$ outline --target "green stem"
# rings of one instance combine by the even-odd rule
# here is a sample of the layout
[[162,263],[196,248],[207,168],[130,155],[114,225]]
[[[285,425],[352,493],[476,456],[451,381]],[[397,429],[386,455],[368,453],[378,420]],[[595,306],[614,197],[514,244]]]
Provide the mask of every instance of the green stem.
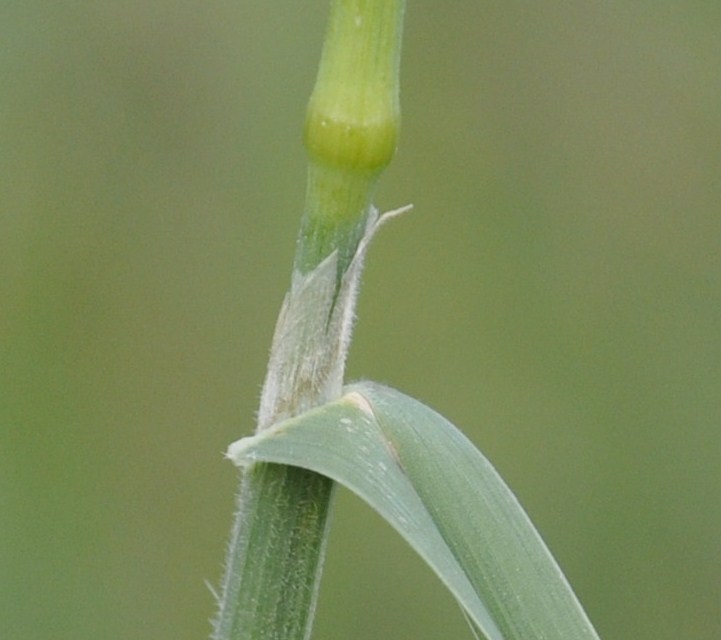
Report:
[[[376,173],[351,171],[311,159],[309,163],[305,211],[298,240],[294,269],[304,273],[309,272],[333,251],[338,251],[339,259],[338,270],[341,275],[348,266],[365,231],[374,188],[377,180]],[[337,215],[344,211],[347,215]]]
[[[372,231],[373,215],[371,199],[378,177],[394,153],[399,128],[398,73],[404,0],[333,0],[317,80],[309,104],[304,138],[309,154],[308,185],[291,286],[278,319],[258,417],[258,430],[340,396],[360,266],[361,239]],[[258,463],[246,469],[242,478],[237,511],[229,545],[219,611],[213,636],[214,640],[302,640],[309,639],[323,558],[333,487],[328,478],[294,467]]]

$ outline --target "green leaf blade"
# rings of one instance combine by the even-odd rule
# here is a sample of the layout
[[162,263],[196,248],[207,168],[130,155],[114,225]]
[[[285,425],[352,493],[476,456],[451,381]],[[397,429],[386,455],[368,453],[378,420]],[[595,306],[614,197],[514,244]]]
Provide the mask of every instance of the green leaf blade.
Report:
[[345,395],[339,400],[272,427],[262,433],[232,445],[228,455],[239,465],[248,465],[256,460],[301,466],[323,474],[351,489],[381,514],[429,564],[462,605],[475,625],[489,640],[594,639],[598,637],[558,567],[520,505],[490,464],[463,434],[440,415],[402,393],[370,382],[347,386]]

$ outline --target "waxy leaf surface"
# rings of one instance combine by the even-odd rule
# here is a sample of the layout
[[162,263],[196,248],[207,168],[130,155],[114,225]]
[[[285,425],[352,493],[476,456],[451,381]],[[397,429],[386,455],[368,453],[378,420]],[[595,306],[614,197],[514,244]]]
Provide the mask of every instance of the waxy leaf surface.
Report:
[[231,444],[227,456],[241,467],[261,461],[304,467],[327,476],[353,491],[384,517],[424,559],[454,595],[478,631],[489,640],[579,640],[599,638],[559,568],[514,495],[479,450],[450,422],[423,404],[395,390],[373,383],[366,382],[347,386],[341,399],[270,427],[256,435]]

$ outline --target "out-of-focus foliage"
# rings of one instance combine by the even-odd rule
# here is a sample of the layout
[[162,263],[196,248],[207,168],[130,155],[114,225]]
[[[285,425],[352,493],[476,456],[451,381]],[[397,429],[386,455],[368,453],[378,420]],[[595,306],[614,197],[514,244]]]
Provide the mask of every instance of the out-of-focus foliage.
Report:
[[[717,639],[721,633],[721,428],[721,74],[721,6],[711,1],[510,5],[463,1],[409,4],[402,91],[404,123],[399,154],[384,177],[378,204],[385,209],[412,201],[416,210],[383,230],[370,253],[349,374],[383,380],[423,400],[466,428],[524,502],[603,637]],[[29,0],[0,8],[0,638],[21,639],[205,638],[214,604],[204,581],[217,582],[233,503],[235,471],[220,455],[230,441],[250,432],[276,312],[286,287],[303,196],[304,156],[300,140],[304,106],[314,77],[327,7],[325,3],[111,2],[43,3]],[[468,638],[465,623],[443,588],[397,536],[358,502],[341,493],[321,592],[316,638]]]

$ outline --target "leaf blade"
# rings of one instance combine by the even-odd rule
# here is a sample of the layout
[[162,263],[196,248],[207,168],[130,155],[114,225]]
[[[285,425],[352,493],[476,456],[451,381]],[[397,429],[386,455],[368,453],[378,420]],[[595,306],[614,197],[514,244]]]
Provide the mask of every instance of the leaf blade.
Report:
[[303,466],[330,477],[355,492],[381,514],[430,565],[462,605],[478,628],[489,640],[545,638],[576,640],[598,637],[554,560],[518,502],[490,464],[463,434],[436,412],[398,391],[368,382],[349,386],[341,399],[275,426],[258,435],[232,444],[228,455],[238,464],[249,464],[256,460]]

